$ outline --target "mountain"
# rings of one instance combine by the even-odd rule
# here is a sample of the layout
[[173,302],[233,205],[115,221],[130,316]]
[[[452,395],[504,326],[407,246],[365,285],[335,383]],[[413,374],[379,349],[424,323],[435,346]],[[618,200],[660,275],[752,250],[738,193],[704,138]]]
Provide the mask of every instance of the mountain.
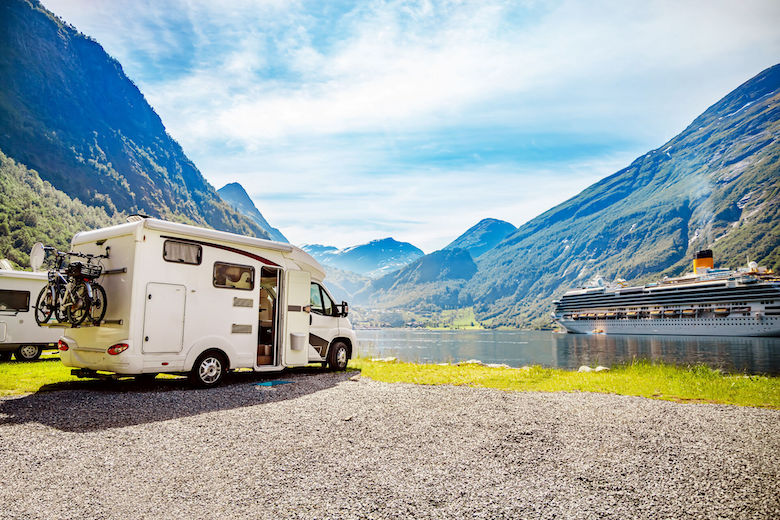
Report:
[[265,238],[269,235],[256,223],[238,213],[223,201],[166,130],[162,122],[133,82],[127,78],[118,62],[106,54],[100,45],[45,9],[38,0],[6,0],[0,3],[0,149],[17,162],[37,171],[41,178],[71,197],[89,205],[102,207],[108,212],[141,213]]
[[465,284],[477,271],[477,266],[466,249],[457,248],[440,250],[424,256],[395,271],[375,280],[361,293],[357,294],[357,301],[369,303],[373,306],[388,307],[402,307],[408,310],[423,311],[442,308],[454,308],[468,306],[471,302],[468,296],[462,295],[461,291]]
[[67,250],[74,234],[85,229],[94,229],[124,222],[121,216],[110,217],[103,208],[87,206],[79,201],[73,201],[65,194],[51,186],[48,182],[42,181],[36,172],[27,168],[0,152],[0,258],[7,258],[20,267],[29,267],[29,252],[35,241]]
[[660,147],[636,159],[629,166],[587,188],[578,195],[531,220],[477,260],[479,270],[465,288],[474,300],[478,318],[493,324],[526,325],[549,314],[552,298],[598,274],[608,279],[647,280],[688,271],[694,251],[712,247],[718,265],[735,267],[746,263],[746,256],[777,270],[780,265],[780,67],[775,65],[746,82],[698,116],[684,131]]
[[491,218],[485,218],[469,229],[444,248],[445,249],[454,249],[459,248],[466,249],[474,259],[496,246],[504,238],[517,229],[515,226],[508,222]]
[[290,243],[285,236],[277,229],[271,226],[262,215],[246,192],[241,184],[234,182],[224,186],[217,191],[221,198],[229,204],[236,210],[243,215],[249,218],[268,233],[271,239],[280,242]]
[[423,256],[423,251],[409,243],[396,241],[392,238],[385,238],[372,241],[366,244],[354,246],[339,250],[331,246],[313,245],[305,245],[301,247],[323,264],[332,266],[342,270],[351,271],[358,274],[372,278],[378,278],[384,274],[398,269]]

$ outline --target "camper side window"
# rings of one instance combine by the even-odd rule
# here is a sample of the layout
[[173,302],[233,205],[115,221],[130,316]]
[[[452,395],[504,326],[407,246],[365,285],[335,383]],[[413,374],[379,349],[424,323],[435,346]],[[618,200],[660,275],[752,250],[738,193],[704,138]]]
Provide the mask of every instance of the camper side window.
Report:
[[215,262],[213,274],[213,286],[220,288],[225,288],[246,290],[250,290],[254,289],[254,268],[250,266],[239,265],[220,262]]
[[28,291],[0,290],[0,311],[21,312],[28,312],[29,310],[30,292]]
[[164,261],[194,265],[200,265],[202,257],[202,249],[201,245],[171,240],[164,241],[163,255]]

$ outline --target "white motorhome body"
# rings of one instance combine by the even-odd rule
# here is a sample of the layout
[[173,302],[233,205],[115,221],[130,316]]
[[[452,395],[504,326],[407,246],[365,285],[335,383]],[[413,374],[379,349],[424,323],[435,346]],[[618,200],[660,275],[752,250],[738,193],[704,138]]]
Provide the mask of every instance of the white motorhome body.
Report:
[[47,328],[39,327],[34,316],[34,307],[37,296],[41,290],[47,283],[47,274],[43,272],[31,272],[0,269],[0,358],[7,358],[12,351],[18,360],[30,360],[37,359],[44,348],[55,348],[61,332]]
[[[201,384],[209,384],[215,370],[250,368],[256,371],[271,371],[320,361],[343,369],[357,340],[345,312],[335,305],[322,284],[325,274],[318,262],[300,248],[286,244],[149,218],[140,218],[134,222],[77,234],[72,241],[73,251],[92,254],[110,253],[102,262],[104,273],[99,280],[107,295],[107,312],[100,325],[66,329],[62,338],[61,359],[66,366],[122,374],[192,373],[193,377],[201,370]],[[313,303],[315,292],[325,302],[319,307]]]

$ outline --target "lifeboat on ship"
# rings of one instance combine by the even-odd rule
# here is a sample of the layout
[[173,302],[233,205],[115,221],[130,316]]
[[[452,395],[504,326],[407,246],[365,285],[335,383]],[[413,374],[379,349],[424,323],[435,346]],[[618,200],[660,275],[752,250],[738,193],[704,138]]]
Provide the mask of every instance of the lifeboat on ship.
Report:
[[682,315],[685,317],[694,317],[696,313],[697,312],[693,309],[685,309],[682,311]]
[[664,311],[664,316],[669,318],[673,317],[677,317],[679,315],[679,311],[675,309],[672,309]]
[[654,310],[649,313],[651,318],[658,318],[662,316],[662,312],[659,310]]
[[730,314],[730,310],[727,308],[716,308],[715,310],[714,308],[714,313],[716,316],[723,317],[727,316]]
[[638,312],[634,311],[628,311],[625,315],[629,318],[637,318],[638,316]]

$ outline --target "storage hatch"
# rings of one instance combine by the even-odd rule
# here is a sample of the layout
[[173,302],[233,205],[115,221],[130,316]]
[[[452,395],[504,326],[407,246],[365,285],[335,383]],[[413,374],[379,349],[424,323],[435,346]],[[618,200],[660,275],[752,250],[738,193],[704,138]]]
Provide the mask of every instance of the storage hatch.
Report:
[[186,287],[182,285],[159,283],[152,282],[147,284],[145,307],[143,342],[143,353],[176,353],[182,350],[186,296]]

